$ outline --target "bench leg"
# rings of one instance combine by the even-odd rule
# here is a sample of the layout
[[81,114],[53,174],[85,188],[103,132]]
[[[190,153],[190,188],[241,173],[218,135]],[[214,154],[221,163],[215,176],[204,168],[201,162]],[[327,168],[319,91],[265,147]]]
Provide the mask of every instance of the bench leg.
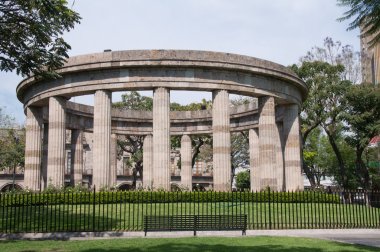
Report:
[[242,230],[242,236],[246,236],[246,230]]

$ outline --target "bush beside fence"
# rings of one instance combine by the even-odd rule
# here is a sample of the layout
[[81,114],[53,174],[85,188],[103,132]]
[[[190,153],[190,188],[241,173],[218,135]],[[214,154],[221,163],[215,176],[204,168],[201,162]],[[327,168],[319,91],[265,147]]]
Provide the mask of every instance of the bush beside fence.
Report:
[[127,191],[125,192],[96,192],[74,193],[56,193],[0,194],[0,206],[19,206],[38,205],[75,204],[82,204],[103,203],[107,204],[118,203],[164,203],[187,202],[227,202],[231,201],[250,202],[267,202],[269,201],[273,203],[277,202],[288,203],[340,203],[342,195],[320,192],[275,192],[271,191],[253,192],[170,192],[152,191],[148,192],[144,191]]
[[273,192],[268,190],[260,192],[146,192],[142,191],[126,192],[41,193],[37,194],[0,194],[0,233],[37,232],[61,232],[142,231],[144,216],[170,216],[193,215],[225,216],[246,215],[247,219],[248,229],[337,228],[380,228],[380,193],[363,191],[321,192]]

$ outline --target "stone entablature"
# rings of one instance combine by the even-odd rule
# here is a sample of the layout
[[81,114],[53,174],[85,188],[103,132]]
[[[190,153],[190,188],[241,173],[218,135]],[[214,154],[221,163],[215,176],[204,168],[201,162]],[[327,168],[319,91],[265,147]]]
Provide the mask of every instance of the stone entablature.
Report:
[[59,79],[48,81],[39,81],[32,77],[24,80],[17,86],[17,95],[20,101],[25,105],[46,103],[47,97],[56,96],[71,97],[80,95],[93,94],[96,90],[105,89],[112,91],[139,90],[151,90],[157,87],[164,87],[173,90],[184,90],[209,91],[223,89],[232,94],[255,96],[271,95],[277,98],[279,102],[288,103],[288,102],[300,104],[307,94],[307,89],[304,83],[292,72],[287,68],[275,63],[251,57],[227,53],[178,50],[143,50],[135,51],[106,52],[80,56],[70,58],[63,68],[58,71],[63,77]]
[[[79,157],[72,162],[74,174],[72,176],[73,181],[80,180],[80,169],[84,169],[80,159],[83,149],[78,145],[83,131],[93,133],[93,183],[98,188],[108,187],[116,181],[115,162],[116,135],[143,135],[146,139],[144,162],[152,167],[144,167],[143,182],[148,187],[170,189],[170,135],[182,135],[184,164],[186,176],[180,179],[188,188],[191,183],[189,176],[189,140],[193,134],[213,134],[213,142],[214,190],[231,190],[231,181],[230,132],[249,130],[252,189],[260,190],[269,186],[274,190],[302,190],[298,109],[308,93],[305,84],[289,69],[275,63],[251,57],[225,53],[198,51],[172,50],[142,50],[132,51],[108,52],[72,57],[58,71],[63,77],[55,80],[39,80],[31,77],[24,80],[17,86],[17,96],[24,105],[27,116],[27,158],[25,184],[36,190],[50,183],[56,186],[63,185],[64,153],[63,133],[67,129],[73,130],[72,149],[74,157]],[[196,111],[170,111],[170,90],[208,91],[213,93],[213,103],[212,110]],[[153,111],[132,111],[111,109],[112,91],[153,90]],[[258,98],[258,106],[251,104],[230,108],[229,94],[237,94]],[[69,102],[68,98],[94,93],[95,102],[93,107]],[[44,135],[43,142],[39,142]]]

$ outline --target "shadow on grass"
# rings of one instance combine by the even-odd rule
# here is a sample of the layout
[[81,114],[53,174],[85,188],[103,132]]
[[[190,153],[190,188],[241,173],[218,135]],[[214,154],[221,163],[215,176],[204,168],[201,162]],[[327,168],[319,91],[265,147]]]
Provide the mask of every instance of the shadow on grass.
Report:
[[[183,244],[169,243],[169,244],[147,247],[148,248],[126,247],[121,248],[113,249],[115,248],[93,249],[82,249],[77,251],[86,252],[127,252],[131,251],[138,252],[177,252],[181,251],[192,252],[205,252],[210,251],[225,252],[230,251],[239,252],[243,251],[274,252],[282,251],[287,252],[321,252],[326,251],[321,248],[317,248],[298,246],[267,245],[237,246],[216,244],[212,245],[208,244]],[[358,245],[340,244],[336,244],[336,251],[353,251],[354,249],[358,251],[372,251],[380,251],[379,249],[363,246]],[[149,243],[149,239],[145,242]]]
[[20,241],[0,241],[0,247],[2,245],[13,251],[23,252],[56,251],[103,252],[176,252],[184,251],[189,252],[209,252],[213,251],[220,252],[225,252],[229,251],[238,252],[252,251],[265,252],[277,252],[281,251],[288,252],[322,252],[326,251],[335,252],[353,252],[357,251],[370,252],[380,251],[379,248],[341,243],[315,239],[291,238],[278,237],[238,238],[211,238],[181,238],[155,239],[157,238],[137,239],[93,240],[87,241],[38,241],[34,242]]
[[[67,232],[91,232],[114,231],[121,230],[123,222],[120,218],[113,218],[113,215],[111,211],[102,211],[102,208],[94,210],[92,205],[89,205],[80,211],[73,205],[51,205],[49,206],[43,205],[37,206],[0,208],[0,238],[11,238],[16,239],[22,237],[22,233],[44,233]],[[53,239],[65,239],[65,234],[61,234],[57,233]],[[46,236],[49,238],[47,233]]]

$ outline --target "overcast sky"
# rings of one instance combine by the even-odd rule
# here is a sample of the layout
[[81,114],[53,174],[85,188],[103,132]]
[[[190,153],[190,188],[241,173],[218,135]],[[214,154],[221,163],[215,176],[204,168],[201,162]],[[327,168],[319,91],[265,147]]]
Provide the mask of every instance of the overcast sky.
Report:
[[[101,52],[105,49],[120,50],[143,49],[177,49],[206,50],[235,53],[257,57],[285,65],[297,63],[299,59],[303,55],[315,45],[322,46],[324,37],[330,37],[343,43],[353,45],[355,50],[359,50],[358,30],[346,32],[347,23],[340,23],[335,20],[341,16],[345,9],[336,5],[335,0],[174,0],[76,0],[72,8],[80,14],[82,18],[81,24],[77,25],[74,30],[63,36],[72,47],[69,55],[77,55],[97,52]],[[15,89],[22,78],[13,73],[6,73],[0,72],[0,106],[9,114],[13,115],[19,123],[24,123],[23,105],[17,100]],[[203,97],[210,99],[212,94],[195,92],[188,93],[180,92],[171,92],[171,101],[186,104],[195,101],[200,101]],[[91,96],[74,98],[76,102],[92,104],[93,100]],[[113,101],[120,100],[120,93],[113,93]]]

